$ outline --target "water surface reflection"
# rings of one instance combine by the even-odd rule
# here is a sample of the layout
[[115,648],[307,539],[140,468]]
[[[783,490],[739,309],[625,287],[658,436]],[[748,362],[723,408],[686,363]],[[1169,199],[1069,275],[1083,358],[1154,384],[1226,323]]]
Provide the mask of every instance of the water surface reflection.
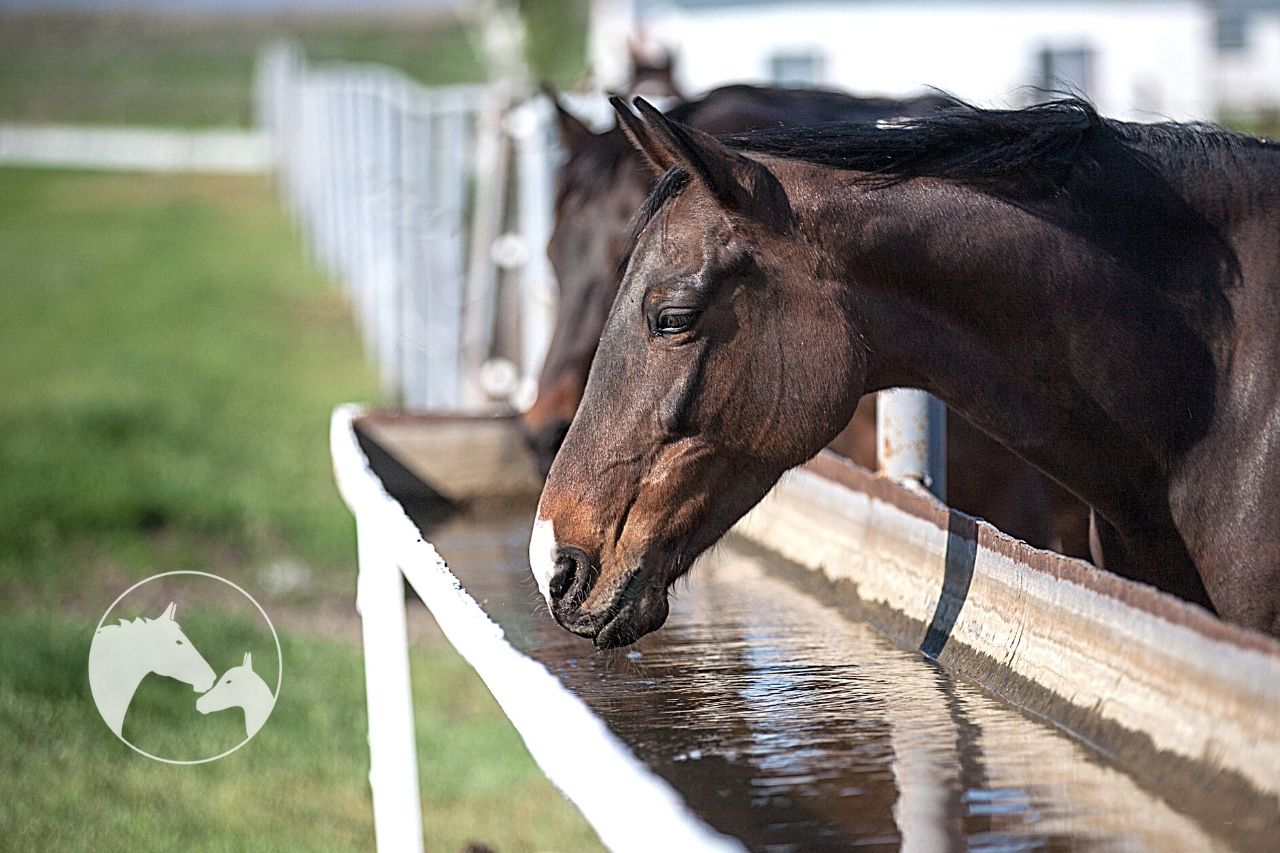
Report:
[[[755,554],[728,541],[695,568],[690,583],[678,586],[667,626],[630,649],[602,652],[559,628],[548,615],[525,566],[531,509],[514,514],[467,515],[424,527],[464,584],[519,648],[540,661],[594,709],[639,757],[682,792],[693,810],[709,823],[758,850],[899,849],[915,851],[1059,849],[1182,850],[1218,849],[1227,845],[1074,740],[912,653],[895,648],[880,633],[775,576]],[[591,755],[582,755],[583,772],[591,771]]]

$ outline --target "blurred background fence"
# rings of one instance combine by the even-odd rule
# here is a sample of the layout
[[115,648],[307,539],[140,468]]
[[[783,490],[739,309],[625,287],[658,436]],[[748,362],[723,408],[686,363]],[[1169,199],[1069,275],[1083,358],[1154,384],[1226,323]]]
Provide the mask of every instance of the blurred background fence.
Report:
[[[368,356],[376,366],[384,391],[406,407],[448,410],[510,404],[530,402],[552,329],[555,289],[544,249],[551,225],[556,141],[548,103],[542,97],[518,104],[503,98],[501,87],[467,86],[425,87],[392,68],[371,64],[309,63],[294,46],[279,42],[261,54],[255,87],[258,120],[270,142],[279,188],[313,256],[349,296]],[[585,101],[574,106],[591,112]]]

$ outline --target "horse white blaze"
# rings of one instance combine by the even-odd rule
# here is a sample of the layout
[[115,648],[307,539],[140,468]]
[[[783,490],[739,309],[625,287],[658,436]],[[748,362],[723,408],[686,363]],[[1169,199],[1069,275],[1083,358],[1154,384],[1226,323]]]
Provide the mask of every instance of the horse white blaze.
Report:
[[539,510],[534,525],[529,546],[529,555],[530,567],[541,593],[550,607],[552,603],[549,586],[555,571],[555,553],[557,545],[552,521],[542,518]]

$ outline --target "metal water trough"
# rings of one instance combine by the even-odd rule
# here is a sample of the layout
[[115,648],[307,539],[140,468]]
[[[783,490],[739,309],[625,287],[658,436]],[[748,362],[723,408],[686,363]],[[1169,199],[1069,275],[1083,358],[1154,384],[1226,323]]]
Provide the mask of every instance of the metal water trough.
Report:
[[[1212,802],[1234,846],[1263,849],[1280,833],[1280,642],[1224,623],[1200,609],[1071,559],[1030,547],[942,504],[922,489],[909,489],[826,454],[791,474],[735,528],[736,549],[762,549],[796,581],[875,626],[900,647],[920,651],[950,671],[1078,736],[1176,809]],[[370,713],[371,775],[379,846],[384,849],[422,849],[401,575],[431,609],[445,634],[480,674],[523,737],[535,759],[614,849],[732,849],[739,845],[692,815],[677,788],[645,766],[590,708],[536,661],[517,650],[456,578],[407,514],[413,501],[458,503],[534,496],[541,485],[511,419],[370,413],[344,406],[333,417],[331,439],[337,483],[357,519],[360,543],[359,605],[364,622]],[[593,778],[578,772],[579,754],[593,755]],[[574,731],[573,754],[561,748],[565,731]],[[647,815],[643,835],[636,834],[635,815]]]

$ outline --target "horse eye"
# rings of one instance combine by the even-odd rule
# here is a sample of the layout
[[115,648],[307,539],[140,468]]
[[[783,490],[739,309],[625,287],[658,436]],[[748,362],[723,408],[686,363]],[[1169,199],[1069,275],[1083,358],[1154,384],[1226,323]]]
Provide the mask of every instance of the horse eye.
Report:
[[692,327],[699,315],[698,311],[683,309],[669,309],[660,312],[655,325],[655,330],[660,334],[673,334],[685,331]]
[[178,639],[174,642],[179,645],[183,645],[184,641],[182,639]]

